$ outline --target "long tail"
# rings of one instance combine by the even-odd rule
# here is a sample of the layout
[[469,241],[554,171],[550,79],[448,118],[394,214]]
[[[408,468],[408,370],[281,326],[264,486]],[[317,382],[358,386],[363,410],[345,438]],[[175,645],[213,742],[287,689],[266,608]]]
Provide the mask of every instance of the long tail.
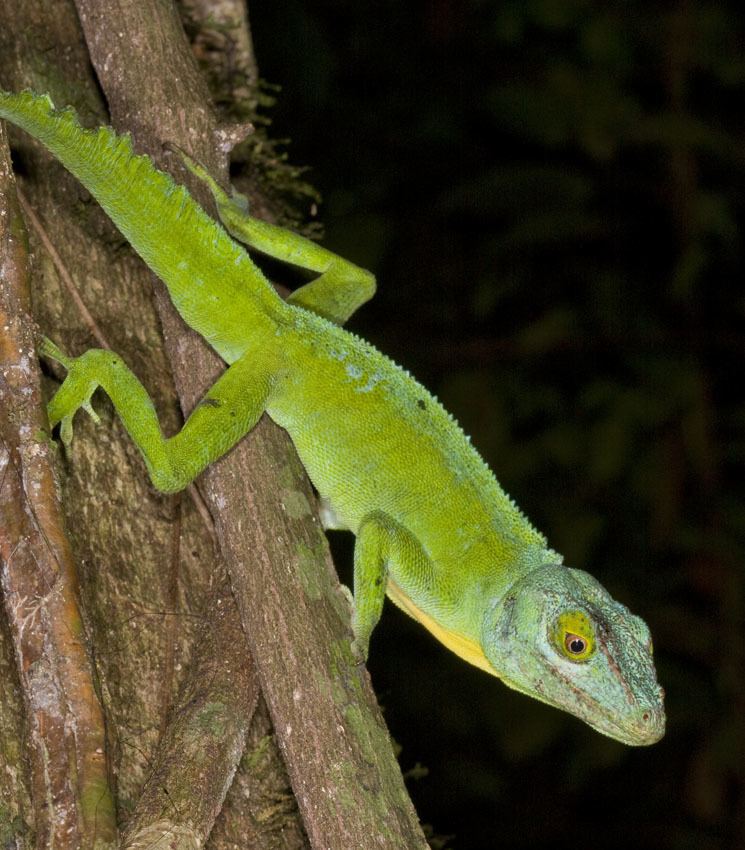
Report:
[[225,336],[226,314],[232,314],[242,322],[241,335],[257,310],[272,314],[280,300],[248,255],[191,197],[185,188],[177,184],[166,174],[156,169],[149,158],[134,153],[129,135],[118,135],[109,127],[87,130],[81,126],[72,108],[56,110],[49,96],[26,91],[17,94],[0,91],[0,116],[15,124],[37,139],[89,190],[144,261],[166,284],[175,305],[187,323],[220,348],[214,339],[216,328],[222,328],[219,337]]

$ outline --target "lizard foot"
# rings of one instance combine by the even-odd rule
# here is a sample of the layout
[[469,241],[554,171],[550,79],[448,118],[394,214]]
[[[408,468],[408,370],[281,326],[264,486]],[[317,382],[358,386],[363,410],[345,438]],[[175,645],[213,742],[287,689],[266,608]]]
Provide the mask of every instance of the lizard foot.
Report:
[[95,359],[100,358],[101,352],[97,350],[91,350],[76,358],[72,358],[66,355],[49,339],[44,337],[39,348],[40,354],[58,362],[68,370],[68,374],[48,405],[47,411],[51,429],[60,423],[60,438],[66,450],[70,447],[73,437],[73,418],[78,409],[84,409],[97,424],[101,421],[91,405],[91,398],[99,384],[93,375]]

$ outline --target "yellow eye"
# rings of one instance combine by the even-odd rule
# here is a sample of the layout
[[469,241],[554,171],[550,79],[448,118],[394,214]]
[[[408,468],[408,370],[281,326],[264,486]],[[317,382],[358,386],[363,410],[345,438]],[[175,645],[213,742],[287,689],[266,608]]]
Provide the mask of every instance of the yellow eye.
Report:
[[580,611],[570,611],[562,614],[558,617],[552,632],[552,638],[559,651],[567,658],[574,661],[585,661],[594,653],[595,649],[594,629],[587,615]]

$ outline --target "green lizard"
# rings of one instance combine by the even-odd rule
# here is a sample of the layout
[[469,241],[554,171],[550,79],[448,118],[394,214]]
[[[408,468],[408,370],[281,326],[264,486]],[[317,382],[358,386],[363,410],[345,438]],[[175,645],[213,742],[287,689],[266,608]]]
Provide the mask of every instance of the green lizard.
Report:
[[[39,139],[88,189],[151,269],[163,280],[182,318],[211,344],[229,366],[174,437],[164,438],[148,393],[115,353],[94,349],[72,359],[46,339],[40,350],[67,368],[65,380],[48,406],[50,426],[60,423],[63,443],[71,443],[73,417],[80,407],[92,414],[91,397],[98,386],[105,390],[142,455],[154,485],[162,491],[179,491],[246,434],[264,412],[287,431],[335,524],[355,532],[353,630],[355,651],[364,658],[386,594],[457,654],[521,692],[576,715],[602,733],[631,745],[652,744],[664,734],[663,692],[656,681],[649,628],[585,572],[568,568],[509,498],[452,417],[411,376],[371,346],[339,326],[375,292],[373,276],[301,237],[248,216],[240,198],[229,198],[197,164],[184,157],[189,168],[210,185],[225,229],[207,215],[185,190],[132,150],[130,139],[104,127],[92,132],[81,128],[72,109],[57,111],[48,97],[26,93],[0,93],[0,115]],[[230,235],[254,249],[320,274],[283,302],[244,250]]]

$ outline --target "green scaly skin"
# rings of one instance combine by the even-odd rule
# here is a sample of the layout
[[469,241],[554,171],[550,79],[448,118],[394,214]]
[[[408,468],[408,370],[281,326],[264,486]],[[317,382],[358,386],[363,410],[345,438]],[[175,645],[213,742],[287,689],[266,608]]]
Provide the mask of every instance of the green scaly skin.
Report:
[[[70,443],[74,413],[81,407],[91,412],[90,399],[97,386],[105,390],[142,455],[154,485],[165,492],[183,488],[252,428],[264,411],[288,431],[313,483],[336,521],[357,535],[354,560],[354,647],[364,658],[386,594],[460,655],[523,693],[573,713],[601,732],[630,745],[654,744],[664,733],[665,713],[653,663],[649,629],[586,573],[566,567],[503,490],[449,413],[412,377],[370,345],[339,327],[375,291],[373,276],[297,235],[249,217],[241,198],[229,198],[201,167],[184,156],[187,166],[211,187],[224,227],[209,217],[182,188],[131,149],[130,139],[105,128],[82,130],[72,110],[56,111],[48,97],[0,92],[0,115],[39,139],[88,189],[151,269],[164,281],[183,319],[212,345],[229,366],[175,437],[164,438],[148,393],[115,353],[92,349],[73,359],[46,340],[41,352],[63,364],[69,373],[48,407],[51,425],[61,423],[63,441]],[[229,234],[255,249],[320,274],[283,303],[246,252]]]

